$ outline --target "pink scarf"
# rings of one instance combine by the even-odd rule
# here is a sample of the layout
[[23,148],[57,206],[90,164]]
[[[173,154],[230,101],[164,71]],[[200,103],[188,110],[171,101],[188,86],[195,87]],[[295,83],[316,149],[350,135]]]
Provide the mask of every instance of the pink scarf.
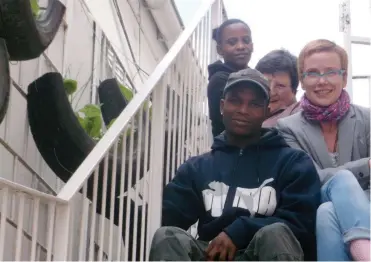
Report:
[[348,94],[343,88],[343,90],[338,100],[333,104],[326,107],[318,106],[313,104],[309,101],[305,95],[302,98],[300,103],[302,108],[304,117],[308,120],[312,120],[322,122],[333,121],[337,121],[341,119],[345,116],[348,111],[350,107],[350,99]]

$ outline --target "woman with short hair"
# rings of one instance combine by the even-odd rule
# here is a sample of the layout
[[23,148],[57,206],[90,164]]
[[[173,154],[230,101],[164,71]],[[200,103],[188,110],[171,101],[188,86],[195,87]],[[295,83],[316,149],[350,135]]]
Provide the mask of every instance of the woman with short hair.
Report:
[[298,71],[301,84],[305,93],[301,101],[301,112],[278,121],[278,127],[291,147],[302,149],[310,155],[314,161],[322,183],[322,203],[317,212],[317,252],[318,260],[347,261],[352,259],[356,261],[370,260],[370,202],[364,190],[369,193],[370,168],[369,164],[370,158],[370,110],[351,103],[350,98],[345,89],[347,81],[348,58],[345,49],[328,40],[320,39],[308,43],[301,52],[298,59]]

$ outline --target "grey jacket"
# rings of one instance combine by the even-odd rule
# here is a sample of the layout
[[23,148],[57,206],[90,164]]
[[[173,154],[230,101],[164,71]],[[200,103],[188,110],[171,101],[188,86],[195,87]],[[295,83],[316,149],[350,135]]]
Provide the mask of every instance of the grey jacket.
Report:
[[326,146],[322,132],[319,124],[305,119],[301,112],[279,120],[277,126],[280,131],[289,145],[294,148],[300,149],[308,153],[310,157],[314,160],[315,165],[319,173],[320,179],[323,185],[337,170],[346,169],[350,171],[355,175],[363,189],[369,188],[370,172],[369,164],[370,154],[370,109],[355,105],[351,105],[350,109],[344,118],[339,122],[338,139],[338,157],[339,166],[334,168]]

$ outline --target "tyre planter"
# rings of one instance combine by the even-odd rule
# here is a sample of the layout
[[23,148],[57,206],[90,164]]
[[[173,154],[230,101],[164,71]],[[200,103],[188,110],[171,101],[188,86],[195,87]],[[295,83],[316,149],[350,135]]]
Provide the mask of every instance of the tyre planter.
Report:
[[[102,81],[98,88],[98,93],[101,106],[101,110],[103,119],[106,126],[109,126],[112,120],[116,119],[122,112],[125,109],[129,102],[122,94],[120,88],[116,79],[107,79]],[[141,143],[140,147],[141,157],[141,166],[140,179],[142,178],[145,172],[143,166],[145,147],[144,143],[145,141],[145,132],[142,132]],[[134,132],[133,136],[134,140],[134,145],[139,144],[139,136],[138,132]],[[136,165],[136,160],[138,157],[137,146],[134,146],[133,152],[133,159]],[[131,136],[127,136],[127,146],[130,142]],[[129,149],[126,152],[126,159],[129,159]],[[145,122],[145,115],[143,115],[143,127]],[[150,168],[148,163],[147,170]]]
[[[62,181],[67,182],[91,151],[94,147],[96,143],[89,137],[78,121],[71,107],[64,89],[62,76],[58,73],[47,73],[29,85],[27,97],[27,102],[28,118],[32,134],[39,151],[48,165],[53,171]],[[99,180],[98,185],[102,185],[103,181],[104,161],[102,161],[99,170]],[[88,197],[92,197],[93,175],[88,181]],[[134,186],[136,171],[136,162],[134,158],[133,163],[133,181],[130,187]],[[120,154],[117,158],[117,175],[121,172],[121,161]],[[110,175],[112,168],[112,157],[109,157],[108,170]],[[117,176],[116,184],[116,191],[119,192],[120,176]],[[111,176],[108,176],[108,188],[111,188]],[[98,195],[102,194],[101,190],[98,186]],[[125,177],[125,184],[128,184],[127,177]],[[125,166],[128,167],[128,159]],[[128,189],[126,185],[124,192]]]
[[[64,89],[62,76],[58,73],[47,73],[30,84],[28,88],[27,103],[28,116],[30,125],[30,129],[38,149],[45,161],[54,172],[62,181],[67,182],[72,175],[95,146],[95,142],[87,135],[85,131],[80,125],[71,107]],[[111,194],[107,194],[106,199],[106,210],[101,210],[103,195],[103,177],[104,165],[102,160],[99,170],[97,204],[96,212],[105,215],[109,220],[110,212]],[[115,199],[114,203],[115,209],[113,221],[116,226],[119,222],[119,202],[120,182],[121,161],[118,156],[117,163],[117,169],[115,191]],[[109,157],[107,183],[107,189],[110,190],[112,182],[112,157]],[[91,201],[93,197],[93,187],[94,175],[88,179],[87,196]],[[134,240],[132,238],[134,228],[132,221],[129,227],[129,246],[131,246]],[[133,182],[131,186],[135,183],[136,167],[136,162],[134,158],[133,165]],[[131,201],[130,206],[131,214],[130,216],[133,220],[135,203]],[[142,210],[139,206],[138,216],[139,214],[138,226],[140,226]],[[124,213],[123,220],[123,227],[124,229],[127,217]],[[140,243],[140,232],[138,232],[137,239],[137,244]],[[128,184],[128,178],[125,176],[125,185]],[[124,204],[124,212],[126,212],[126,198]],[[126,164],[126,170],[128,170],[128,161]],[[139,166],[143,171],[143,165]],[[127,191],[127,185],[123,191]],[[140,172],[142,177],[144,172]]]
[[46,49],[50,44],[54,38],[62,22],[65,12],[65,7],[59,0],[51,0],[46,10],[39,17],[35,18],[31,8],[31,0],[0,0],[0,37],[4,38],[7,44],[10,60],[29,60],[39,57]]
[[6,45],[5,40],[0,38],[0,123],[2,123],[7,111],[9,103],[10,90],[11,84],[10,77],[9,62],[7,49]]
[[[101,110],[105,125],[108,126],[112,120],[116,119],[126,107],[128,105],[129,101],[123,96],[116,79],[107,79],[102,82],[98,88],[99,99],[101,104]],[[164,149],[164,173],[163,180],[165,184],[166,176],[165,171],[167,164],[167,151],[170,147],[170,156],[172,156],[172,152],[173,153],[171,145],[175,142],[175,149],[179,148],[178,147],[178,130],[175,129],[175,139],[173,142],[173,136],[172,132],[169,142],[169,147],[168,144],[168,139],[169,133],[167,129],[167,124],[165,128]],[[144,157],[145,147],[144,143],[145,139],[145,132],[142,132],[141,145],[141,160],[143,161]],[[139,141],[138,132],[134,132],[134,145]],[[137,147],[135,146],[133,150],[133,159],[137,158]],[[148,143],[151,144],[151,135],[150,133],[151,129],[149,129]],[[144,127],[146,116],[146,114],[143,114],[143,123],[142,127]],[[130,142],[129,136],[127,139],[127,146]],[[148,151],[147,157],[150,157],[150,152]],[[172,157],[170,158],[170,164],[172,164]],[[129,158],[128,151],[127,152],[127,159]],[[150,168],[148,162],[147,170]],[[176,152],[175,160],[178,156]],[[183,154],[187,154],[184,151]]]
[[[123,96],[118,83],[115,78],[102,81],[98,88],[98,92],[101,108],[103,119],[106,126],[110,124],[112,120],[116,119],[122,112],[126,107],[130,101],[129,101]],[[166,125],[165,129],[164,150],[164,168],[167,164],[168,137],[169,133]],[[142,135],[141,142],[142,140],[141,149],[142,154],[141,157],[142,161],[144,158],[145,144],[144,146],[145,136],[145,132],[142,132]],[[139,137],[137,131],[134,135],[134,145],[138,142]],[[175,149],[178,145],[178,132],[179,131],[175,130],[176,134],[174,143],[176,144]],[[137,158],[137,146],[133,150],[133,158]],[[144,127],[146,116],[144,111],[143,118],[143,123],[142,127]],[[169,145],[173,145],[173,138],[171,133],[170,141]],[[151,142],[151,135],[149,132],[149,145]],[[163,182],[166,179],[165,168],[164,173]],[[129,136],[127,140],[127,146],[130,142]],[[172,155],[172,147],[170,147],[170,155]],[[146,168],[149,169],[149,164]],[[148,151],[148,158],[150,152]],[[177,153],[175,157],[177,159]],[[129,155],[126,156],[128,159]],[[171,159],[170,157],[170,162],[172,162]]]
[[98,92],[99,98],[101,105],[101,110],[104,122],[107,127],[111,122],[113,120],[119,116],[120,114],[128,104],[128,102],[124,96],[123,96],[116,79],[109,79],[102,81],[98,88]]

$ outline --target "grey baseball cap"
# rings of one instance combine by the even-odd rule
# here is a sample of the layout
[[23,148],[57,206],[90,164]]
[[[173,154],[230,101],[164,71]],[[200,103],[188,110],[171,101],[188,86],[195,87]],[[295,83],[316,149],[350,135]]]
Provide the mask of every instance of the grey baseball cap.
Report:
[[232,88],[240,84],[244,83],[246,84],[246,88],[253,86],[255,86],[261,89],[267,100],[271,99],[269,94],[270,92],[269,82],[267,78],[257,70],[249,68],[247,68],[234,73],[231,73],[228,79],[225,87],[223,92],[223,96]]

